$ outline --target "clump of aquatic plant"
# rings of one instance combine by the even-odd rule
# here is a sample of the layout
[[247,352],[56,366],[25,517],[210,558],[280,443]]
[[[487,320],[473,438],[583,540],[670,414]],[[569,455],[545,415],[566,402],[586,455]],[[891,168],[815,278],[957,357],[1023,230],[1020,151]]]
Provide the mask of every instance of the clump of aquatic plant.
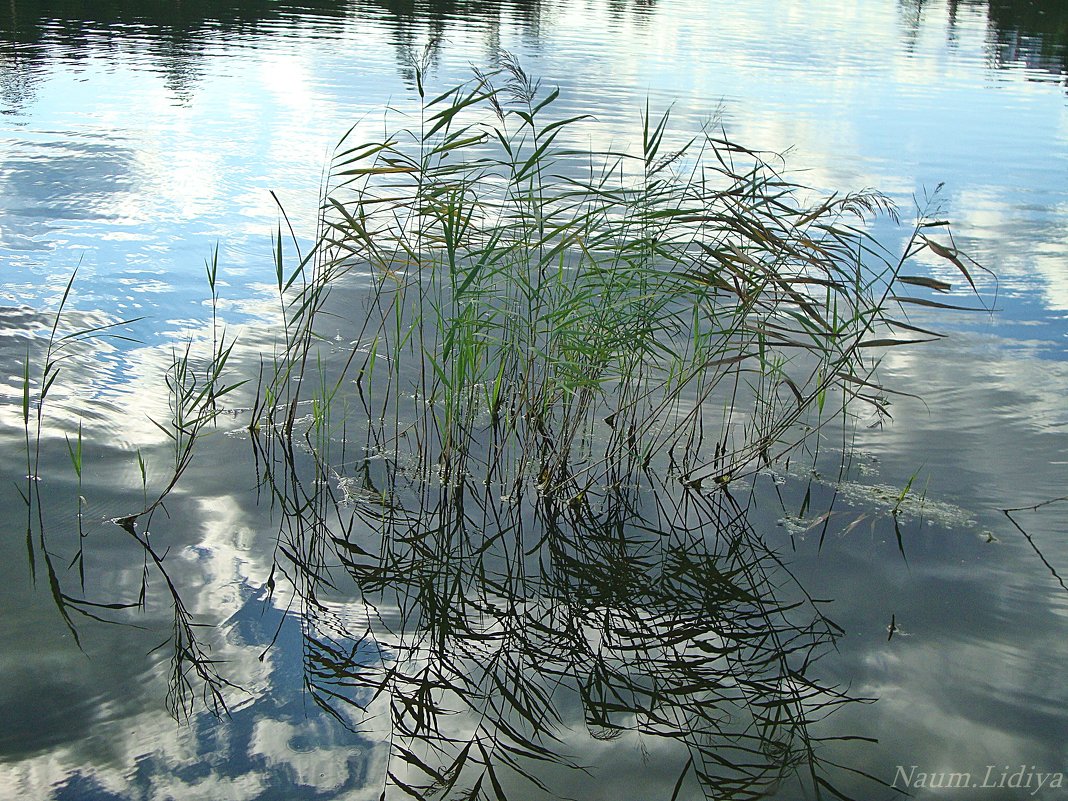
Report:
[[[598,469],[623,461],[646,467],[662,454],[676,476],[688,484],[727,483],[792,444],[786,435],[799,418],[813,410],[822,415],[829,394],[886,406],[874,372],[881,348],[937,335],[908,322],[904,305],[949,306],[906,291],[947,288],[942,282],[906,273],[906,266],[924,250],[952,263],[971,284],[971,265],[953,246],[932,239],[947,223],[921,219],[900,254],[890,254],[863,227],[871,215],[896,213],[884,195],[869,191],[820,198],[788,176],[778,159],[743,148],[712,125],[675,147],[669,147],[670,115],[642,114],[640,149],[600,152],[576,147],[589,118],[552,116],[559,90],[546,92],[509,58],[501,71],[431,97],[417,68],[420,115],[377,142],[340,145],[326,186],[318,242],[287,278],[278,252],[278,288],[288,299],[287,345],[271,395],[293,388],[314,343],[315,322],[335,281],[354,271],[373,283],[366,307],[356,321],[358,344],[346,366],[383,450],[407,452],[450,477],[461,475],[473,450],[498,449],[498,481],[570,487],[573,494],[597,481]],[[292,425],[295,398],[289,398],[285,422]]]

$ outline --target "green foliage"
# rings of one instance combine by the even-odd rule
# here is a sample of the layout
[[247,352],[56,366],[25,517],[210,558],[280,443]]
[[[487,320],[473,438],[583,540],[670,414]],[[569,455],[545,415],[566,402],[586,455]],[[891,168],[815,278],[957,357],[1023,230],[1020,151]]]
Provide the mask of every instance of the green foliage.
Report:
[[[399,449],[404,431],[423,463],[462,472],[467,458],[490,443],[507,454],[513,481],[539,476],[541,483],[567,481],[569,461],[611,463],[666,453],[673,470],[687,484],[730,480],[772,456],[793,424],[812,409],[822,416],[828,392],[885,406],[874,372],[878,353],[885,347],[937,336],[893,316],[905,303],[950,306],[905,293],[908,288],[945,289],[901,271],[923,249],[952,263],[974,288],[971,271],[957,250],[928,237],[945,222],[920,220],[900,257],[891,255],[869,236],[863,224],[871,215],[896,213],[887,198],[870,190],[810,201],[811,191],[790,179],[774,159],[732,142],[712,124],[678,147],[670,148],[670,113],[643,112],[639,153],[575,148],[590,122],[585,116],[552,117],[559,89],[546,93],[509,57],[501,70],[427,99],[425,78],[416,65],[423,104],[417,126],[400,127],[379,141],[351,144],[351,130],[338,149],[324,194],[317,244],[286,277],[279,229],[275,267],[286,316],[286,351],[267,396],[281,398],[290,427],[297,399],[292,394],[316,339],[314,328],[334,282],[353,269],[371,277],[373,288],[366,315],[355,323],[363,349],[352,355],[367,416],[393,427],[381,436]],[[709,425],[708,408],[724,408],[718,432]]]

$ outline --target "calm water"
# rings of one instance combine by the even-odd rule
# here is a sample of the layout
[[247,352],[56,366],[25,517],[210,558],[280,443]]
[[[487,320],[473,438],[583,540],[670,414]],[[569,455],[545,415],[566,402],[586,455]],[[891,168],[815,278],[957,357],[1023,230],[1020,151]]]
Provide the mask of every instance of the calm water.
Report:
[[[672,109],[679,137],[716,114],[732,138],[753,148],[784,152],[814,190],[881,188],[910,216],[915,201],[945,182],[938,200],[962,247],[997,272],[996,312],[942,317],[948,340],[888,354],[881,369],[885,383],[923,398],[894,397],[892,422],[862,421],[842,486],[790,464],[761,475],[746,525],[781,554],[803,586],[845,632],[833,650],[816,644],[819,678],[877,702],[844,706],[813,733],[878,738],[824,746],[825,756],[890,783],[900,767],[1000,777],[1025,768],[1032,787],[913,792],[920,797],[1061,798],[1064,790],[1038,789],[1033,773],[1068,773],[1068,566],[1068,502],[1006,516],[1001,510],[1059,499],[1068,481],[1068,9],[1056,2],[685,2],[670,0],[567,3],[454,2],[184,3],[148,10],[138,3],[111,3],[96,16],[81,3],[12,1],[0,9],[0,469],[0,609],[0,795],[36,799],[377,798],[383,787],[389,718],[375,717],[351,733],[314,704],[307,669],[328,642],[364,654],[335,632],[359,627],[352,598],[339,588],[322,606],[281,591],[266,597],[278,533],[288,522],[264,490],[262,468],[237,414],[201,444],[184,480],[153,518],[151,535],[192,617],[202,623],[222,675],[242,689],[226,690],[233,716],[219,720],[201,709],[180,726],[168,714],[169,638],[174,620],[167,586],[139,548],[109,520],[136,510],[168,473],[168,442],[151,420],[169,415],[163,377],[176,343],[212,336],[204,262],[219,246],[221,313],[241,339],[234,365],[255,376],[260,351],[275,347],[272,236],[280,221],[274,191],[303,240],[312,238],[323,166],[345,130],[378,135],[386,108],[415,109],[408,53],[438,39],[430,80],[444,89],[496,64],[501,47],[517,54],[528,72],[561,89],[562,112],[595,114],[592,144],[623,147],[640,139],[642,105]],[[593,774],[546,767],[543,776],[560,795],[586,799],[668,799],[688,756],[670,739],[593,731],[584,724],[578,698],[562,698],[564,750]],[[39,349],[74,268],[71,320],[81,326],[144,317],[124,328],[133,339],[100,339],[64,365],[46,410],[39,485],[48,502],[27,547],[22,392],[23,359]],[[104,624],[74,613],[80,649],[55,604],[44,558],[49,554],[61,592],[103,603],[135,603],[148,575],[144,611],[85,609],[131,625]],[[548,648],[527,608],[515,652],[543,655]],[[839,771],[838,785],[861,798],[893,797],[892,791]],[[715,749],[746,733],[746,710],[733,709]],[[85,466],[79,481],[67,452],[82,424]],[[889,509],[909,480],[912,486],[896,529]],[[828,435],[821,464],[834,468],[843,448]],[[783,799],[811,792],[787,777],[775,792]],[[883,222],[878,232],[895,245],[905,232]],[[956,274],[927,265],[969,299]],[[702,797],[692,772],[679,797]],[[774,577],[776,568],[754,552],[750,564]],[[400,581],[390,608],[403,609],[408,588]],[[451,730],[472,726],[469,711]]]

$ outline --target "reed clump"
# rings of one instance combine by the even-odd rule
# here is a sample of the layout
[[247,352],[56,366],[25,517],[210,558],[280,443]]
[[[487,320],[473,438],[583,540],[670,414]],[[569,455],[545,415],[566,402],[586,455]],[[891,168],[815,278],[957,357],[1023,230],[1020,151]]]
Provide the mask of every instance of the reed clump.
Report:
[[417,120],[379,140],[357,145],[343,139],[325,186],[317,245],[292,271],[284,268],[279,234],[278,283],[287,307],[287,349],[266,392],[274,422],[292,426],[299,378],[308,366],[317,323],[332,285],[343,275],[358,271],[372,284],[346,371],[372,430],[373,447],[410,457],[454,480],[492,450],[495,480],[514,488],[528,481],[576,494],[593,485],[607,466],[628,463],[644,469],[663,454],[671,474],[690,486],[728,482],[791,446],[790,427],[813,410],[822,419],[827,397],[886,406],[874,370],[883,348],[938,335],[908,322],[904,304],[950,306],[909,292],[946,290],[948,285],[906,272],[907,264],[925,250],[952,263],[972,286],[971,264],[949,243],[932,240],[948,223],[921,218],[900,254],[889,253],[864,228],[870,216],[897,213],[883,194],[867,191],[809,200],[814,193],[790,178],[776,159],[735,144],[712,124],[678,148],[666,146],[670,119],[644,110],[640,151],[576,149],[588,116],[552,116],[560,90],[546,91],[508,57],[501,71],[430,97],[420,68],[415,70],[421,110]]

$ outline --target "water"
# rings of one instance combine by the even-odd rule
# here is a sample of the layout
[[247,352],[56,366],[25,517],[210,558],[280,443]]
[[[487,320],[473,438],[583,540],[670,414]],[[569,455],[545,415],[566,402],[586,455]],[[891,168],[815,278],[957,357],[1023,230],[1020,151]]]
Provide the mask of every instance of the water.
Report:
[[[814,675],[878,702],[844,707],[817,728],[820,734],[878,737],[879,743],[827,745],[827,756],[902,787],[896,766],[990,776],[1068,771],[1065,664],[1064,503],[1003,514],[1062,496],[1066,463],[1068,200],[1065,10],[1058,3],[836,2],[696,4],[663,0],[640,3],[184,3],[174,9],[112,3],[97,16],[56,3],[10,3],[0,10],[0,340],[5,538],[0,626],[0,785],[5,795],[33,798],[363,798],[381,792],[388,718],[376,717],[354,735],[316,707],[304,673],[306,655],[331,632],[359,629],[349,588],[326,593],[329,614],[281,592],[265,600],[278,530],[288,522],[268,500],[261,468],[237,414],[201,443],[183,480],[151,518],[151,537],[194,620],[219,625],[204,634],[223,675],[243,689],[227,692],[233,717],[217,720],[199,706],[181,727],[168,715],[169,635],[174,622],[170,594],[142,548],[110,519],[139,510],[167,480],[173,458],[156,421],[170,417],[162,379],[177,343],[211,341],[211,311],[203,264],[219,245],[221,313],[241,341],[232,366],[250,376],[277,339],[271,236],[281,224],[273,190],[304,244],[312,237],[320,180],[332,147],[351,125],[370,137],[380,132],[386,105],[412,110],[414,77],[406,53],[440,39],[430,74],[434,86],[449,87],[511,50],[531,74],[561,88],[561,113],[595,114],[594,145],[622,147],[640,140],[640,108],[672,109],[678,137],[716,115],[732,138],[754,148],[783,152],[815,190],[880,188],[911,214],[912,204],[944,181],[940,212],[955,222],[956,243],[997,272],[996,312],[913,319],[949,330],[950,339],[888,354],[880,372],[886,384],[920,397],[892,396],[892,422],[863,418],[844,485],[811,475],[803,458],[759,477],[747,524],[785,557],[802,588],[831,603],[823,610],[847,633],[819,661]],[[576,700],[560,690],[567,754],[596,769],[593,779],[549,765],[541,775],[559,794],[585,798],[668,798],[688,756],[672,738],[587,731]],[[47,405],[40,469],[44,525],[27,546],[21,371],[28,350],[37,357],[74,268],[71,327],[145,318],[117,328],[131,339],[95,339],[63,363]],[[66,593],[102,603],[135,603],[147,574],[144,611],[94,610],[138,626],[101,624],[73,611],[80,650],[49,592],[46,552]],[[617,598],[615,585],[580,582],[592,608],[690,609],[687,599]],[[537,607],[526,607],[514,654],[543,654]],[[970,791],[982,798],[1060,797],[1033,778],[1031,788],[987,787]],[[858,797],[890,797],[890,791],[838,773],[835,781]],[[931,274],[954,283],[953,301],[973,302],[951,265],[929,262]],[[67,453],[82,423],[85,463],[80,484]],[[625,578],[643,562],[596,552]],[[821,468],[834,467],[841,444],[828,429]],[[386,622],[406,595],[403,583],[382,603]],[[390,471],[373,461],[366,469],[378,488]],[[718,750],[745,727],[723,724]],[[890,512],[911,478],[910,492],[896,519]],[[795,798],[802,789],[787,779],[778,797]],[[894,244],[904,234],[884,223],[878,231]],[[692,772],[681,797],[701,797]],[[85,591],[75,559],[83,542]],[[530,584],[539,596],[565,590]]]

